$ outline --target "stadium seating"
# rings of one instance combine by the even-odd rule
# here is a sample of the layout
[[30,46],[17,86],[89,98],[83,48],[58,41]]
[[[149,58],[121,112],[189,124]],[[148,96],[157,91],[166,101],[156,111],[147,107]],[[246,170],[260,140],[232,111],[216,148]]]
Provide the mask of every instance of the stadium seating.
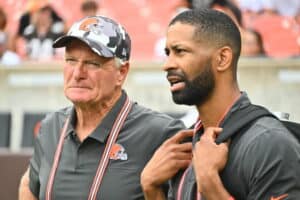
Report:
[[265,47],[266,52],[269,56],[274,57],[280,57],[282,58],[287,57],[300,56],[300,47],[297,41],[300,37],[300,33],[294,25],[292,18],[285,17],[277,15],[263,15],[257,18],[251,23],[254,29],[261,33]]

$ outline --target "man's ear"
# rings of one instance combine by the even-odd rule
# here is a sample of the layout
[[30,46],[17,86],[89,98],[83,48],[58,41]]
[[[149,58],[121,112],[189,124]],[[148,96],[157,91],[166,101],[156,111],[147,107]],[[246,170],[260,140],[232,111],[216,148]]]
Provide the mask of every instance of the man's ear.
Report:
[[121,84],[119,85],[123,85],[123,84],[126,79],[127,75],[129,71],[130,65],[129,61],[126,61],[122,63],[119,67],[119,71],[118,82]]
[[231,66],[233,57],[233,53],[232,49],[228,46],[225,46],[217,50],[215,57],[216,64],[217,68],[215,69],[220,72],[225,71]]

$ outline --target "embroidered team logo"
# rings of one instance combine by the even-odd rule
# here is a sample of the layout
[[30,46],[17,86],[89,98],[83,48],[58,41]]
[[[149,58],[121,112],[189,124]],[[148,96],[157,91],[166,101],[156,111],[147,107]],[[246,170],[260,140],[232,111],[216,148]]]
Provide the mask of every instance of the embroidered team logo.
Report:
[[91,31],[90,30],[92,26],[96,26],[99,22],[98,23],[98,19],[94,18],[87,18],[83,21],[82,21],[79,27],[79,30],[87,31]]
[[269,199],[272,200],[284,200],[287,196],[288,198],[288,194],[284,194],[276,197],[273,196]]
[[109,158],[113,160],[127,160],[128,158],[128,156],[126,152],[125,153],[125,148],[120,144],[116,143],[112,146],[109,156]]

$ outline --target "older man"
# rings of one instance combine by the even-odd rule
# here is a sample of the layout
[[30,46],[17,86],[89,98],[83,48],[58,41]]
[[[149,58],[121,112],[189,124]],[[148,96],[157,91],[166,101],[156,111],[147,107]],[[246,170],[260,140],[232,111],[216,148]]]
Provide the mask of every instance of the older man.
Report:
[[79,200],[86,199],[143,199],[143,194],[140,184],[140,174],[144,166],[158,147],[167,139],[183,127],[182,123],[167,116],[143,107],[131,101],[122,87],[129,70],[130,44],[129,36],[123,27],[118,23],[108,18],[100,16],[91,16],[83,19],[73,25],[67,34],[54,42],[53,48],[65,47],[64,82],[64,92],[67,98],[72,102],[73,106],[58,111],[49,115],[43,120],[39,134],[35,142],[34,154],[30,162],[29,191],[26,187],[26,174],[21,185],[20,199],[25,199],[33,193],[34,198],[45,199]]

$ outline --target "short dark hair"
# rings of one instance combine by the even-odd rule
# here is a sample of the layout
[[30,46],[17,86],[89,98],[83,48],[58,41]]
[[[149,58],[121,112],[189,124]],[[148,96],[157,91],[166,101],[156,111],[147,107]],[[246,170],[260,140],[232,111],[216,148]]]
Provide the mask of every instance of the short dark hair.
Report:
[[97,10],[98,8],[98,3],[94,0],[88,0],[84,1],[81,5],[81,9],[82,11],[93,10]]
[[201,41],[210,45],[212,45],[217,48],[220,48],[224,46],[228,46],[232,49],[233,53],[233,63],[236,67],[240,54],[241,48],[241,37],[240,32],[237,26],[230,17],[223,13],[222,12],[210,9],[194,9],[192,10],[184,11],[172,19],[168,26],[170,26],[178,22],[191,25],[196,28],[195,33],[195,37],[194,35],[196,41]]

